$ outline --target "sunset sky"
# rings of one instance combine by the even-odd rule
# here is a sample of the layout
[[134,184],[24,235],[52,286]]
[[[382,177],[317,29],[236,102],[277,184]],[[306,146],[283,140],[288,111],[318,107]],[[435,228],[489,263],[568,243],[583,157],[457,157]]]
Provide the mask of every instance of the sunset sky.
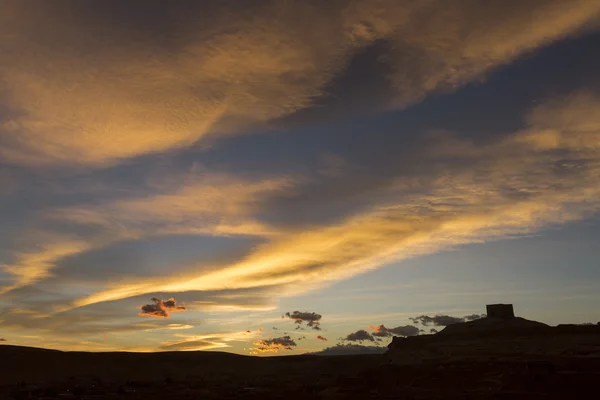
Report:
[[463,317],[484,312],[486,303],[514,303],[516,315],[550,324],[600,322],[600,0],[228,0],[184,1],[0,0],[0,339],[1,343],[72,350],[108,351],[217,350],[246,354],[302,354],[341,344],[386,345],[395,333],[443,328],[443,319],[410,320],[421,315]]

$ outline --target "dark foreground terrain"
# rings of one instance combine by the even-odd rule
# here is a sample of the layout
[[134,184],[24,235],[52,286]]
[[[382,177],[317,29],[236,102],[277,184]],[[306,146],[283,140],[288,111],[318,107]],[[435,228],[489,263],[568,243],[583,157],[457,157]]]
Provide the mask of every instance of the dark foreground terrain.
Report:
[[490,329],[490,321],[451,328],[444,334],[394,340],[387,355],[333,356],[293,356],[258,358],[216,352],[140,353],[99,353],[65,352],[0,345],[0,399],[279,399],[359,399],[380,398],[403,399],[580,399],[600,398],[600,326],[551,328],[546,326],[511,326],[503,330]]

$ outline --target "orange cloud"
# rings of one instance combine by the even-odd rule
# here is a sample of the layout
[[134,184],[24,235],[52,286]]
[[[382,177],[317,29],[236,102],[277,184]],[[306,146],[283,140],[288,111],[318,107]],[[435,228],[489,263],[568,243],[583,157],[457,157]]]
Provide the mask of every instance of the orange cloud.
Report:
[[[430,187],[427,193],[402,194],[402,177],[379,194],[391,200],[384,204],[377,204],[340,222],[301,232],[283,230],[271,236],[270,241],[256,247],[252,254],[224,268],[214,269],[202,274],[146,280],[121,284],[75,302],[74,307],[159,291],[178,292],[193,290],[212,290],[226,286],[231,289],[281,285],[295,293],[302,293],[332,281],[344,279],[394,261],[442,250],[462,244],[487,241],[533,233],[547,226],[581,219],[600,207],[600,166],[597,162],[599,149],[591,145],[600,133],[596,128],[600,112],[581,115],[580,119],[571,119],[572,110],[582,106],[577,99],[575,105],[568,102],[561,104],[566,119],[555,121],[562,150],[573,153],[568,164],[564,164],[564,156],[554,151],[540,151],[539,146],[527,139],[534,132],[548,129],[539,113],[562,115],[544,104],[532,112],[528,128],[509,137],[499,144],[486,144],[475,147],[471,143],[452,139],[447,158],[469,154],[471,165],[468,169],[445,172],[429,177]],[[434,162],[446,149],[444,140],[440,140],[436,149],[423,153],[423,162]],[[585,110],[600,110],[598,99],[586,98]],[[565,174],[556,174],[557,165]],[[572,141],[578,134],[581,139]]]
[[525,53],[576,31],[597,17],[600,7],[596,0],[556,0],[517,2],[493,1],[485,7],[473,7],[470,2],[437,0],[409,2],[390,0],[351,0],[336,8],[318,3],[290,2],[263,2],[241,8],[217,4],[203,8],[173,6],[170,47],[133,22],[103,16],[109,13],[93,11],[101,5],[63,6],[57,15],[52,5],[40,4],[33,9],[16,3],[4,6],[0,22],[0,48],[4,56],[0,66],[0,73],[8,83],[11,115],[1,126],[0,157],[13,163],[36,164],[73,163],[103,165],[136,156],[188,147],[210,134],[239,130],[253,123],[273,120],[311,106],[356,53],[378,40],[388,40],[391,49],[385,58],[391,72],[388,77],[397,93],[393,105],[411,104],[432,91],[447,90],[479,78],[485,73]]
[[170,318],[170,313],[177,312],[182,312],[187,311],[187,307],[183,306],[178,306],[176,300],[172,297],[165,301],[157,298],[152,298],[153,304],[144,305],[140,307],[141,312],[137,315],[142,316],[151,316],[163,318]]
[[169,351],[188,351],[207,350],[225,348],[231,347],[231,342],[242,342],[248,339],[246,332],[232,332],[228,333],[212,333],[197,335],[174,335],[182,339],[163,343],[159,348],[160,350]]

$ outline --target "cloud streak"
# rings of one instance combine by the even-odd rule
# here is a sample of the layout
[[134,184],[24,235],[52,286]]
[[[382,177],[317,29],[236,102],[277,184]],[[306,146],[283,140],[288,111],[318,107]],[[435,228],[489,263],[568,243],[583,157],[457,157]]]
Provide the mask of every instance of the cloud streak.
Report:
[[[599,179],[600,174],[597,120],[600,103],[596,97],[578,94],[556,104],[540,105],[529,114],[527,128],[517,132],[496,143],[476,145],[469,141],[451,137],[437,137],[435,142],[425,141],[422,151],[423,162],[431,165],[427,186],[412,188],[406,186],[411,179],[421,179],[427,176],[398,177],[382,190],[374,194],[372,206],[337,223],[306,232],[280,231],[267,243],[259,245],[249,256],[229,266],[199,275],[154,279],[133,283],[124,282],[119,286],[79,300],[72,305],[80,306],[153,292],[180,292],[190,290],[210,290],[224,286],[225,281],[229,288],[249,288],[267,285],[287,285],[288,290],[300,292],[319,287],[325,282],[344,279],[394,261],[451,248],[461,244],[482,242],[529,234],[549,226],[580,220],[598,209]],[[552,138],[552,148],[539,146],[547,146],[548,137]],[[449,170],[452,160],[462,161]],[[383,203],[377,197],[389,199]]]
[[230,332],[228,333],[209,333],[198,335],[193,335],[179,334],[174,336],[181,338],[180,339],[163,343],[159,347],[160,350],[167,351],[195,351],[210,350],[230,348],[234,342],[245,342],[248,338],[247,332]]
[[[315,98],[326,97],[328,88],[356,54],[379,41],[389,42],[387,54],[380,54],[394,93],[387,106],[403,106],[422,99],[427,93],[449,89],[467,83],[527,52],[579,30],[598,14],[600,7],[595,0],[537,0],[525,2],[495,0],[483,8],[468,0],[454,1],[451,6],[440,0],[401,2],[391,0],[345,1],[329,6],[313,3],[258,1],[241,9],[231,2],[203,7],[172,5],[168,19],[150,8],[131,17],[125,4],[108,14],[101,4],[64,3],[58,16],[49,5],[36,5],[35,12],[24,3],[8,3],[0,20],[0,45],[5,56],[0,64],[0,73],[10,84],[6,91],[11,116],[1,124],[0,156],[15,164],[108,164],[131,157],[189,147],[210,134],[240,130],[242,126],[270,121],[312,106]],[[147,29],[149,22],[160,20],[167,39]]]
[[287,311],[284,316],[295,321],[293,322],[300,325],[304,323],[309,327],[315,330],[321,330],[320,325],[320,321],[323,316],[314,312],[305,312],[295,311],[291,313]]

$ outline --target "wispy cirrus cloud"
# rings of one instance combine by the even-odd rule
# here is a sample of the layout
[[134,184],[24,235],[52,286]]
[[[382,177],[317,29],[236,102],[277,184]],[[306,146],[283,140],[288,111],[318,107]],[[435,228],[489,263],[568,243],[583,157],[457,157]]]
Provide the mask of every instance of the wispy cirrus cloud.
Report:
[[[388,142],[379,150],[346,155],[341,141],[324,139],[294,173],[279,168],[278,146],[267,146],[270,172],[254,168],[232,171],[224,157],[207,168],[198,167],[211,153],[196,151],[198,144],[209,145],[215,136],[230,144],[238,141],[230,133],[255,133],[260,129],[274,129],[273,136],[284,136],[295,123],[309,123],[311,109],[319,122],[355,117],[358,113],[410,107],[432,93],[452,91],[525,54],[576,33],[599,15],[600,3],[590,0],[490,1],[483,7],[472,0],[444,1],[347,0],[327,6],[315,3],[260,1],[238,8],[235,1],[205,7],[170,5],[168,16],[153,7],[134,13],[104,8],[103,4],[62,3],[56,16],[54,6],[8,2],[0,18],[0,78],[0,183],[3,189],[0,206],[15,222],[3,230],[0,250],[1,296],[11,301],[3,318],[16,329],[41,328],[59,332],[95,334],[108,328],[96,314],[86,319],[77,314],[139,296],[184,293],[194,309],[213,312],[275,309],[279,297],[305,293],[393,262],[462,245],[532,234],[548,227],[586,218],[600,207],[599,125],[600,101],[593,88],[556,99],[541,99],[524,115],[521,127],[485,140],[472,140],[454,132],[424,130],[401,146]],[[199,257],[217,246],[213,242],[201,248],[201,240],[187,243],[196,253],[178,247],[170,253],[150,250],[167,247],[169,238],[184,243],[184,237],[241,238],[227,256]],[[191,338],[166,344],[171,349],[223,348],[230,343],[216,336]],[[257,150],[249,139],[226,154],[233,159],[243,158]],[[119,322],[111,328],[127,331],[153,328]],[[402,122],[392,128],[396,137],[411,128]],[[304,142],[295,137],[289,146],[305,152]],[[325,141],[337,143],[332,153],[320,151]],[[281,213],[302,223],[295,224],[274,214],[279,203]],[[375,332],[384,336],[398,328],[380,326]],[[154,166],[165,162],[164,175],[156,176]],[[318,327],[320,319],[295,319]],[[366,136],[381,127],[374,125],[358,134]],[[139,258],[127,258],[129,243]]]
[[375,337],[380,337],[403,336],[415,336],[419,334],[419,328],[411,325],[401,326],[394,328],[388,328],[383,325],[377,326],[371,326],[368,328],[374,331],[372,334]]
[[[600,10],[595,0],[539,0],[524,2],[494,1],[481,8],[470,0],[454,1],[451,6],[440,0],[401,2],[391,0],[347,1],[330,5],[260,1],[240,8],[226,2],[200,8],[173,4],[168,18],[151,7],[133,17],[124,3],[108,13],[103,4],[64,3],[58,16],[49,5],[27,6],[27,2],[7,4],[0,22],[3,57],[0,72],[9,84],[5,91],[10,117],[1,124],[2,137],[0,155],[13,163],[38,164],[58,163],[105,164],[131,157],[188,147],[209,134],[221,131],[240,131],[245,125],[277,119],[313,105],[316,98],[327,97],[329,87],[356,53],[382,40],[390,44],[378,60],[395,92],[381,102],[387,106],[411,104],[433,91],[450,89],[476,79],[497,66],[512,61],[515,57],[572,33],[592,20]],[[166,37],[147,29],[150,22],[159,20]]]
[[160,345],[159,349],[166,351],[189,351],[208,350],[228,348],[232,346],[231,342],[243,342],[248,340],[248,334],[245,332],[228,332],[223,333],[210,333],[195,335],[179,334],[174,336],[180,338],[177,340],[166,342]]
[[[228,288],[248,288],[269,285],[295,285],[295,290],[304,291],[332,280],[344,279],[392,261],[442,250],[461,244],[487,241],[533,233],[547,226],[578,220],[598,209],[597,197],[600,168],[597,162],[597,136],[595,111],[576,119],[570,118],[581,106],[590,111],[600,109],[598,99],[585,95],[575,95],[560,103],[560,112],[546,105],[533,109],[527,127],[496,143],[476,145],[468,140],[438,137],[421,150],[424,162],[430,163],[427,186],[406,187],[411,178],[406,176],[397,177],[373,196],[373,205],[337,223],[304,232],[281,230],[239,262],[198,276],[175,277],[127,283],[78,301],[73,305],[78,306],[129,297],[155,291],[178,292],[189,290],[206,290],[222,287],[226,282]],[[540,121],[540,113],[564,116],[552,131]],[[539,135],[559,137],[551,149],[539,148]],[[425,178],[416,174],[415,179]]]

